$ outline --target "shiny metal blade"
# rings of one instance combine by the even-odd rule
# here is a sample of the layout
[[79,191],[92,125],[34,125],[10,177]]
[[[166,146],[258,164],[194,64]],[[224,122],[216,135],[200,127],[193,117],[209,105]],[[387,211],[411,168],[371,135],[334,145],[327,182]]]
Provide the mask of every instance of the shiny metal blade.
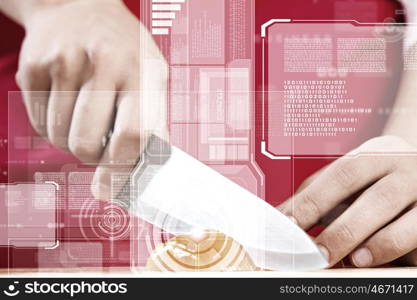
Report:
[[157,138],[153,138],[134,174],[133,181],[138,196],[133,209],[138,216],[155,225],[173,234],[189,234],[196,230],[215,230],[223,233],[233,238],[243,246],[258,267],[275,270],[311,270],[325,268],[328,263],[309,236],[289,219],[264,201],[207,166],[180,150],[165,143]]

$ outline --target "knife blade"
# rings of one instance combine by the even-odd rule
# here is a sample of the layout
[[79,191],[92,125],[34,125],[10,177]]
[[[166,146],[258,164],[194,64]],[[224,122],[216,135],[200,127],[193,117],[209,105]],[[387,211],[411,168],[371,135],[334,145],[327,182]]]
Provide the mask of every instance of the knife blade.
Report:
[[131,209],[136,215],[150,223],[166,231],[175,235],[191,234],[197,230],[216,230],[229,236],[241,244],[258,267],[266,269],[288,271],[305,271],[325,268],[328,263],[315,244],[307,234],[287,217],[266,202],[176,147],[170,145],[156,136],[152,136],[132,176],[131,187],[133,198],[131,202]]

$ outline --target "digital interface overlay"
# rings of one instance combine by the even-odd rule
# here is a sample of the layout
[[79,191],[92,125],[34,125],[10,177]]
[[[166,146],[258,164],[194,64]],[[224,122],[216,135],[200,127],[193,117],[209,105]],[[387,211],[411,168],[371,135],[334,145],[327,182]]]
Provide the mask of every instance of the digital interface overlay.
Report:
[[[141,2],[141,21],[149,30],[169,64],[168,106],[168,125],[171,144],[233,181],[243,188],[272,204],[278,204],[294,193],[296,184],[311,170],[298,168],[307,161],[317,161],[318,166],[343,155],[370,138],[380,134],[389,116],[394,113],[408,115],[407,109],[392,112],[392,102],[397,92],[402,70],[417,70],[417,63],[403,47],[407,24],[392,18],[376,23],[372,15],[373,4],[366,1],[369,22],[352,20],[343,13],[350,8],[340,1],[334,1],[334,20],[305,20],[262,15],[254,0],[149,0]],[[9,92],[9,138],[4,146],[8,148],[8,184],[0,186],[0,205],[4,216],[0,233],[0,246],[14,248],[6,263],[9,268],[30,265],[40,268],[75,268],[92,267],[102,270],[108,267],[125,266],[139,272],[147,268],[156,248],[173,242],[173,236],[133,215],[114,198],[114,202],[105,203],[95,200],[90,191],[95,166],[82,164],[67,153],[59,153],[53,157],[47,154],[54,148],[34,133],[29,124],[13,118],[14,113],[22,109],[22,96],[20,92]],[[242,251],[222,236],[215,244],[215,251]],[[114,185],[125,184],[126,174],[114,174]],[[173,270],[166,264],[161,271]],[[398,11],[398,19],[404,16]]]

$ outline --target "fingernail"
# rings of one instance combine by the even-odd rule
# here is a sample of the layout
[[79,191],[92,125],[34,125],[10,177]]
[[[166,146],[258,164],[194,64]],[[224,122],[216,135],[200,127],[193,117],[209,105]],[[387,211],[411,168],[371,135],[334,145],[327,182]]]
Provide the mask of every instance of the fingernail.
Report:
[[329,262],[330,256],[328,249],[324,246],[319,244],[318,247],[320,251],[327,261],[328,262]]
[[370,251],[366,248],[362,248],[355,251],[352,256],[352,260],[355,266],[359,267],[363,267],[370,266],[372,262],[372,255]]

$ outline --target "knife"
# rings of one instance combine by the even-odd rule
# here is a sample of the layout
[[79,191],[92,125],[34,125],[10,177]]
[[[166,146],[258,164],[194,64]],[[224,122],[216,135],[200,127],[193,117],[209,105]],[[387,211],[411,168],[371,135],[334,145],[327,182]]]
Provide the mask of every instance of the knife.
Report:
[[130,210],[139,217],[171,234],[178,235],[186,235],[203,230],[216,230],[229,236],[241,244],[258,267],[266,269],[286,271],[305,271],[321,269],[326,267],[328,263],[315,244],[307,234],[287,217],[266,202],[176,147],[170,145],[156,136],[152,136],[132,176],[130,189],[131,193]]

